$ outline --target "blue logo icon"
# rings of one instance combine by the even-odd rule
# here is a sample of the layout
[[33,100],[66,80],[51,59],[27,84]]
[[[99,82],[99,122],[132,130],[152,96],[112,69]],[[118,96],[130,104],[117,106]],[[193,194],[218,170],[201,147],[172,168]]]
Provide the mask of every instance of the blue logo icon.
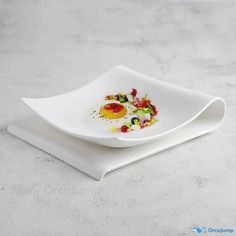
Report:
[[193,232],[199,234],[203,232],[203,228],[199,227],[194,227],[193,230]]

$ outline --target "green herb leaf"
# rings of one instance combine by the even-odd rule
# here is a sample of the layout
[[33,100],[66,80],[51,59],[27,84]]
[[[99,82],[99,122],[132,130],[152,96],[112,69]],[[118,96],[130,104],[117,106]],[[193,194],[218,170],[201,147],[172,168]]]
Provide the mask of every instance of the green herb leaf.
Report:
[[126,122],[122,124],[130,128],[132,124],[130,123],[132,122]]

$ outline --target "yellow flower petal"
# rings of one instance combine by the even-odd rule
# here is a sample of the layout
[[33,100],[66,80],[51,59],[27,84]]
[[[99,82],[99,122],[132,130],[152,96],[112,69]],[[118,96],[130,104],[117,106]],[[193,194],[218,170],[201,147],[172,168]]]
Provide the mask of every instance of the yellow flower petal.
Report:
[[117,132],[118,128],[114,127],[112,127],[111,130],[113,132]]

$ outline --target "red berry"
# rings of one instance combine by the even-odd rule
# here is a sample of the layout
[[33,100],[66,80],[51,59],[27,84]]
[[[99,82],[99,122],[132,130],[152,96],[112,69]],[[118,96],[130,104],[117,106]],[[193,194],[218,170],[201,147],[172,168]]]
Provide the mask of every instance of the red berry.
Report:
[[128,132],[129,127],[125,125],[123,125],[124,126],[121,126],[120,130],[122,130],[120,131],[124,133]]
[[131,95],[134,97],[137,95],[137,90],[133,88],[132,89]]

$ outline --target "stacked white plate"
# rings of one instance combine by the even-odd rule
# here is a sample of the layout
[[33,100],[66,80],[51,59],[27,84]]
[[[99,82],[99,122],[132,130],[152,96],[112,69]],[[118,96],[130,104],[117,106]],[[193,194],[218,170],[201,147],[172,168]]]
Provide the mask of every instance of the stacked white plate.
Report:
[[[212,96],[196,92],[182,88],[154,79],[131,70],[123,66],[117,66],[85,86],[71,92],[57,96],[46,98],[23,98],[23,101],[33,110],[35,115],[26,120],[16,122],[8,127],[9,132],[71,165],[93,177],[98,180],[102,179],[106,173],[141,159],[168,148],[212,131],[220,125],[225,116],[225,103],[222,98]],[[158,108],[158,123],[143,129],[126,133],[114,133],[103,130],[96,129],[89,119],[88,114],[94,104],[107,94],[114,94],[118,91],[126,91],[131,88],[135,88],[143,94],[148,94],[153,102]]]

